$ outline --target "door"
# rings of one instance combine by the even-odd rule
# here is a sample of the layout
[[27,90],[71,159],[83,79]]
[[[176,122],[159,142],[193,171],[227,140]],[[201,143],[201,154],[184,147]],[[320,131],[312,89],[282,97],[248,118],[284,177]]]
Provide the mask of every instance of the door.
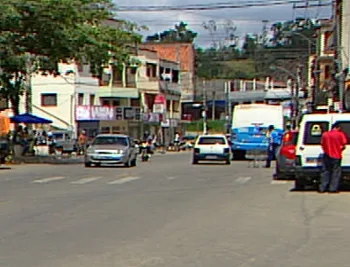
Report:
[[301,161],[303,167],[315,167],[319,166],[321,162],[320,159],[323,153],[320,143],[321,143],[321,137],[324,132],[329,130],[330,125],[330,121],[306,121],[302,128],[300,129],[298,146],[297,147],[297,154],[301,156]]
[[350,123],[349,119],[348,121],[342,120],[344,121],[339,120],[335,121],[338,122],[340,126],[342,131],[346,134],[347,138],[347,145],[345,150],[343,151],[342,166],[349,167],[350,167]]

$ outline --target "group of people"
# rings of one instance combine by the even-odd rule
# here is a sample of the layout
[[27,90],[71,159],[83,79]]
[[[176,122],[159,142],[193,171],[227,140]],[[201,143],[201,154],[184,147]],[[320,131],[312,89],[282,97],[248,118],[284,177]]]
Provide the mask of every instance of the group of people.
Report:
[[[330,193],[337,193],[339,186],[341,178],[341,166],[342,154],[346,147],[347,141],[347,135],[343,132],[339,123],[332,124],[331,130],[324,132],[321,137],[321,142],[320,144],[323,151],[322,165],[320,182],[318,190],[321,193],[329,192]],[[269,125],[267,135],[269,144],[267,154],[266,167],[269,168],[274,157],[277,149],[281,143],[281,138],[280,133],[276,131],[273,125]],[[292,130],[288,126],[287,131]]]

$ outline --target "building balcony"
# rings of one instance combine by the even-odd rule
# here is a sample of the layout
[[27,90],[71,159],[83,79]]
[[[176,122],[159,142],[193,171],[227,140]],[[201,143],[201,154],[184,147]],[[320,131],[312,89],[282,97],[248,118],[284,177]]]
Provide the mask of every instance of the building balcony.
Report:
[[100,86],[98,90],[97,96],[100,98],[128,98],[135,99],[139,98],[139,92],[138,88],[134,87],[124,87],[120,86],[120,87],[115,86],[109,87],[111,86]]

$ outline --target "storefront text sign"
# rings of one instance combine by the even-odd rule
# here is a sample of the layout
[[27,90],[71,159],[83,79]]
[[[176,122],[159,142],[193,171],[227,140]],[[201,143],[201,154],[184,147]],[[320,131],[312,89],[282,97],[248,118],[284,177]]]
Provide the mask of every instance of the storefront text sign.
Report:
[[114,120],[115,118],[115,112],[113,107],[105,106],[77,106],[76,109],[76,119],[77,121],[88,120]]

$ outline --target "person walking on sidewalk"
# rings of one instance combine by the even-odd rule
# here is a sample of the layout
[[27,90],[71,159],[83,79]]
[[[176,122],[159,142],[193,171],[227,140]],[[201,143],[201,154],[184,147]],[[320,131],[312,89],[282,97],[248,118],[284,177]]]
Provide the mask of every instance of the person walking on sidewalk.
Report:
[[321,139],[321,146],[324,153],[322,161],[322,166],[321,181],[319,187],[319,192],[323,193],[327,191],[331,193],[337,193],[341,177],[341,166],[342,152],[346,147],[347,141],[347,137],[345,133],[341,131],[341,127],[338,123],[334,123],[331,130],[323,133]]

